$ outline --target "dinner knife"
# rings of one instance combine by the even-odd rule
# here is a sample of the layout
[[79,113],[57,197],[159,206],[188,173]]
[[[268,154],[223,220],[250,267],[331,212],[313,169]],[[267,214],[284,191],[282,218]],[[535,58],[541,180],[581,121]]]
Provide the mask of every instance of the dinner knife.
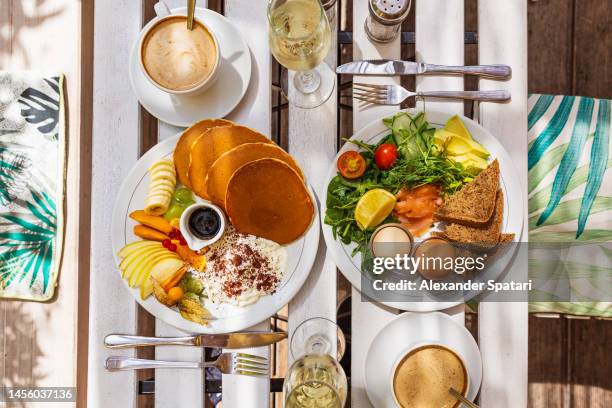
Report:
[[181,337],[153,337],[113,334],[107,335],[104,340],[104,345],[109,348],[126,348],[151,346],[174,345],[204,347],[233,349],[264,346],[272,344],[287,338],[287,333],[283,332],[238,332],[240,333],[220,334],[205,334]]
[[509,79],[511,76],[511,67],[506,65],[453,66],[438,65],[406,61],[381,59],[379,60],[362,60],[354,61],[341,65],[336,68],[336,73],[341,74],[345,74],[369,76],[421,75],[434,74],[462,74],[473,75],[495,79]]

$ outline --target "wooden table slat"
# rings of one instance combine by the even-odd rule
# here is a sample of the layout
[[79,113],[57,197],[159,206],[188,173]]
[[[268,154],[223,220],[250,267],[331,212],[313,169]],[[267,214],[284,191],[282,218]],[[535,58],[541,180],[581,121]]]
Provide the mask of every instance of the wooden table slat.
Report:
[[[204,370],[157,369],[155,373],[155,406],[159,407],[176,406],[183,408],[202,408],[204,404],[204,383],[205,379]],[[204,359],[204,349],[200,348],[174,347],[158,347],[155,351],[155,358],[159,360],[198,361]],[[184,336],[186,333],[156,318],[155,329],[156,336]],[[159,121],[157,140],[162,141],[179,133],[183,129]],[[164,0],[170,9],[186,6],[185,0]],[[197,7],[207,7],[207,1],[202,0],[197,3]]]
[[[322,105],[314,109],[301,109],[290,105],[288,122],[289,132],[289,152],[294,156],[301,166],[308,180],[321,200],[325,199],[326,186],[324,182],[329,166],[333,161],[337,148],[337,84],[333,95]],[[336,267],[326,253],[326,248],[323,236],[320,236],[317,258],[308,278],[304,285],[289,305],[289,334],[291,335],[297,326],[308,318],[324,317],[336,322]],[[337,17],[331,23],[332,41],[326,61],[333,70],[337,63]],[[333,339],[336,335],[335,331],[331,331],[328,335]],[[335,341],[331,353],[335,355]],[[293,357],[289,355],[289,362]]]
[[271,55],[269,49],[267,34],[267,0],[252,0],[248,1],[236,0],[225,0],[225,16],[235,23],[249,45],[252,57],[252,66],[250,83],[245,96],[236,108],[226,117],[240,124],[245,124],[269,136],[271,131],[271,105],[272,101],[271,80]]
[[[252,67],[250,83],[246,95],[234,111],[227,118],[248,126],[270,137],[271,127],[271,59],[267,36],[267,0],[254,0],[246,2],[241,0],[226,0],[224,10],[226,15],[239,29],[249,45],[252,57]],[[266,378],[260,378],[241,376],[231,376],[223,375],[223,407],[228,408],[254,408],[267,407],[270,399],[269,382]],[[257,348],[245,349],[244,352],[261,355],[270,358],[270,347]],[[269,330],[270,325],[268,320],[250,328],[254,330]]]
[[[457,0],[450,3],[444,0],[430,0],[426,2],[417,2],[415,10],[416,26],[415,31],[416,35],[415,48],[417,61],[433,64],[452,65],[464,65],[464,0]],[[459,76],[416,76],[416,91],[457,90],[464,90],[463,77]],[[440,111],[464,115],[464,101],[435,100],[429,99],[424,103],[427,111]],[[464,324],[464,305],[462,304],[443,312],[450,314],[459,324]],[[423,101],[418,101],[417,108],[423,109]],[[431,21],[436,21],[436,24],[431,24]]]
[[[368,408],[372,406],[367,397],[365,387],[365,358],[371,342],[377,333],[391,320],[396,316],[396,312],[385,309],[374,303],[362,302],[360,292],[352,287],[352,327],[351,331],[352,347],[351,376],[352,386],[351,399],[353,408]],[[401,55],[401,47],[399,37],[391,43],[379,44],[370,41],[362,27],[368,13],[368,0],[353,0],[353,60],[382,58],[399,59]],[[372,121],[394,113],[399,108],[392,106],[374,106],[364,107],[362,103],[353,99],[353,131],[357,131]],[[360,82],[382,84],[399,84],[399,77],[354,77],[354,82]]]
[[[415,11],[416,15],[416,61],[434,64],[451,65],[464,65],[464,0],[458,0],[450,2],[445,0],[416,1]],[[459,76],[418,76],[416,82],[418,91],[463,90],[463,77]],[[463,101],[440,101],[428,100],[426,104],[427,110],[435,110],[459,114],[463,114]],[[417,106],[422,108],[422,101]]]
[[[496,135],[511,157],[518,172],[523,191],[526,192],[527,180],[527,2],[522,1],[488,0],[480,0],[478,10],[479,32],[479,60],[480,64],[504,63],[512,66],[513,78],[507,82],[481,80],[479,89],[509,89],[512,94],[512,101],[508,104],[481,104],[480,109],[481,124]],[[526,302],[516,303],[482,302],[479,309],[479,336],[483,362],[483,382],[481,392],[481,406],[486,407],[514,408],[527,406],[528,306]],[[514,274],[527,273],[527,260],[522,257],[513,262]],[[525,218],[522,242],[527,242],[527,216]],[[524,197],[525,214],[527,214],[527,201]]]
[[110,333],[134,333],[136,329],[136,303],[126,292],[124,285],[117,271],[111,248],[110,229],[114,203],[122,180],[126,177],[138,157],[139,142],[138,103],[129,83],[128,63],[131,48],[139,33],[142,9],[140,3],[132,0],[117,0],[113,2],[97,2],[95,10],[94,55],[95,74],[93,87],[94,103],[93,111],[92,206],[92,229],[91,248],[89,357],[88,376],[88,408],[118,406],[129,408],[135,406],[137,390],[134,372],[129,371],[114,373],[105,372],[104,361],[107,356],[114,355],[135,356],[134,350],[106,350],[102,344],[104,336]]

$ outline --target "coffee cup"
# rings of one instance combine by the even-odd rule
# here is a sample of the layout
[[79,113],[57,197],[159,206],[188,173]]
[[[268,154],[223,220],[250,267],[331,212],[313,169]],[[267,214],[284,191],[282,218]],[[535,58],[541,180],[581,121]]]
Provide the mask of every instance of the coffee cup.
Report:
[[459,354],[444,344],[427,343],[412,347],[398,358],[393,367],[390,386],[395,405],[400,408],[408,406],[433,406],[447,408],[455,408],[462,405],[447,392],[451,386],[466,397],[469,387],[469,376],[465,362]]
[[213,84],[217,74],[221,58],[217,39],[213,31],[201,20],[195,17],[192,31],[187,29],[187,16],[179,14],[172,14],[166,4],[160,1],[154,6],[157,17],[147,24],[140,34],[138,46],[140,67],[147,78],[153,85],[165,92],[174,95],[190,95],[203,92]]

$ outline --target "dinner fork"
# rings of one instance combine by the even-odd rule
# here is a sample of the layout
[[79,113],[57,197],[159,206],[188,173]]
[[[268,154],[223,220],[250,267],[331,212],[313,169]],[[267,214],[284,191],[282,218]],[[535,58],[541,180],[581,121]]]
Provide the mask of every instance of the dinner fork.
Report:
[[200,369],[210,367],[217,367],[223,374],[234,374],[252,376],[264,376],[268,374],[268,362],[267,358],[255,355],[243,353],[222,353],[216,360],[205,362],[192,362],[170,361],[140,359],[121,356],[112,356],[107,358],[105,364],[105,368],[109,371],[168,368],[183,368]]
[[494,102],[504,102],[510,100],[511,96],[509,92],[505,90],[481,91],[426,91],[412,92],[399,85],[379,85],[360,83],[353,83],[353,96],[358,100],[370,103],[384,105],[398,105],[406,99],[412,97],[429,97],[451,99],[463,99]]

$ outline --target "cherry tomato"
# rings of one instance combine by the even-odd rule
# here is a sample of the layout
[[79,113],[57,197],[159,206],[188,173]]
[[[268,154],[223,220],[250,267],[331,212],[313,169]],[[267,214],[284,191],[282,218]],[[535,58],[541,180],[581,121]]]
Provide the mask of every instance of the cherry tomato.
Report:
[[362,155],[355,151],[347,151],[341,155],[338,159],[337,163],[337,167],[339,171],[342,176],[348,179],[354,179],[358,178],[364,174],[366,169],[366,162]]
[[395,145],[388,143],[382,143],[376,150],[374,156],[375,162],[378,168],[383,170],[387,170],[392,168],[398,157],[397,147]]

